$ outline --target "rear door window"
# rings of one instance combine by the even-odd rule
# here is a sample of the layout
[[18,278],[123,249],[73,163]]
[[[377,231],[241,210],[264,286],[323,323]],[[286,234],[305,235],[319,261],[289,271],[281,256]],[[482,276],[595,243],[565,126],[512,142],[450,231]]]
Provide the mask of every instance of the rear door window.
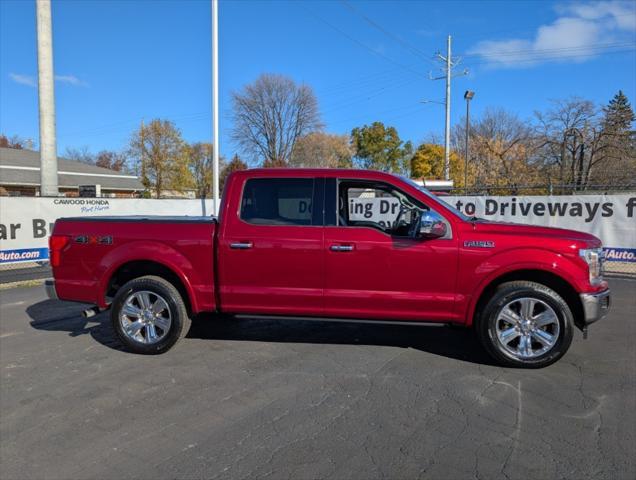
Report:
[[309,226],[313,224],[312,218],[314,191],[314,179],[308,178],[255,178],[247,180],[244,187],[241,205],[240,218],[246,222],[257,225],[300,225]]

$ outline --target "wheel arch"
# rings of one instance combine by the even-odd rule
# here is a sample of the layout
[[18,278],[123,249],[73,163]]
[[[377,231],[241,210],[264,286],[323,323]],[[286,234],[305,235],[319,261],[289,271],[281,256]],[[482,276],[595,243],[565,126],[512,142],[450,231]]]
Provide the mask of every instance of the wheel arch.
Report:
[[569,307],[575,320],[576,327],[582,328],[580,321],[583,317],[583,306],[579,294],[571,284],[563,277],[551,271],[536,269],[520,269],[504,273],[491,280],[481,291],[470,312],[468,319],[469,325],[477,323],[478,318],[485,305],[492,296],[499,285],[512,281],[529,281],[539,283],[553,290],[562,297]]
[[114,297],[118,289],[130,280],[148,275],[152,275],[160,277],[172,284],[179,292],[185,304],[189,314],[196,310],[196,305],[193,305],[193,296],[189,290],[189,286],[175,271],[175,270],[164,264],[155,260],[147,260],[143,259],[126,261],[115,268],[109,277],[104,290],[103,298]]

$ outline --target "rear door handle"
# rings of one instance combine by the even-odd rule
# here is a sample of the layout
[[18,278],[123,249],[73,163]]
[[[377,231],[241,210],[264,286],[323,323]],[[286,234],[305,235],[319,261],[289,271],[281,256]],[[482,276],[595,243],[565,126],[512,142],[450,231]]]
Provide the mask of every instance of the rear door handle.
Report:
[[336,252],[347,252],[355,250],[353,245],[331,245],[329,250]]
[[251,249],[253,245],[252,242],[236,242],[230,244],[230,248],[235,249],[240,249],[244,250],[247,249]]

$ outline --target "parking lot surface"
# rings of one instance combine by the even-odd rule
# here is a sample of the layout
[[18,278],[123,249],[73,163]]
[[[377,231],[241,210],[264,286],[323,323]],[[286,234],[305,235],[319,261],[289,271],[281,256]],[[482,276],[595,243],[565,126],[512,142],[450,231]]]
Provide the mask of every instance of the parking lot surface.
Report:
[[591,328],[588,341],[577,331],[571,350],[559,363],[541,370],[503,369],[492,364],[470,332],[442,327],[412,327],[294,321],[198,319],[187,338],[165,355],[147,357],[122,352],[111,331],[107,313],[86,321],[80,315],[82,305],[46,300],[42,286],[0,291],[0,479],[175,478],[385,478],[631,479],[636,478],[636,281],[612,280],[613,308],[609,316]]

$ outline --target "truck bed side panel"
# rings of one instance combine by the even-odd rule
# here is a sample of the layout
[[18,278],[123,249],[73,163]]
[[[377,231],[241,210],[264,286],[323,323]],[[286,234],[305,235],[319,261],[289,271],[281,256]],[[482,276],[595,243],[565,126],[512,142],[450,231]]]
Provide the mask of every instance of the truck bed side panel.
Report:
[[[215,310],[213,241],[217,223],[210,219],[195,221],[156,218],[133,221],[124,217],[99,220],[67,219],[57,220],[54,230],[55,235],[68,235],[71,240],[63,252],[60,266],[54,268],[57,294],[62,299],[92,303],[104,307],[107,303],[106,294],[110,280],[116,271],[130,261],[149,261],[158,263],[172,270],[180,279],[187,291],[194,312]],[[110,238],[111,243],[104,239]]]

